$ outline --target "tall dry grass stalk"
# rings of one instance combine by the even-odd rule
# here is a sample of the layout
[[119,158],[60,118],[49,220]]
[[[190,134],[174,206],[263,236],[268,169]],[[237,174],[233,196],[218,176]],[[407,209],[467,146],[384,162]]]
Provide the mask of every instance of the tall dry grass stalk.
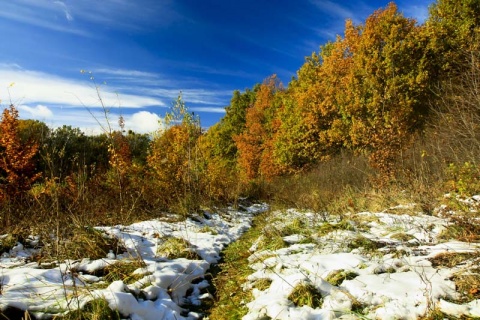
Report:
[[438,89],[438,98],[433,107],[434,119],[432,126],[430,142],[435,153],[439,157],[446,162],[453,162],[457,163],[470,162],[478,164],[480,157],[480,51],[476,52],[465,53],[465,64],[462,70],[458,74],[444,82]]

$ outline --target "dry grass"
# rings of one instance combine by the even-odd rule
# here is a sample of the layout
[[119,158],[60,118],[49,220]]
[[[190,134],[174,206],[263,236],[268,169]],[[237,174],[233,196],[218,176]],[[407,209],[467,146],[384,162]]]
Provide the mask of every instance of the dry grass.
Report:
[[131,284],[138,280],[142,279],[146,274],[134,274],[134,271],[140,268],[145,267],[145,264],[140,260],[134,260],[136,261],[120,262],[120,261],[107,266],[102,272],[103,274],[103,280],[108,284],[109,284],[115,281],[120,280],[127,284]]
[[338,213],[332,211],[333,207],[332,204],[344,195],[350,193],[351,197],[347,197],[342,201],[338,205],[337,211],[343,214],[345,210],[355,210],[356,194],[364,190],[369,183],[369,175],[372,171],[368,166],[366,157],[354,155],[350,152],[344,151],[338,155],[327,161],[321,162],[309,170],[292,176],[275,179],[267,185],[268,191],[272,198],[272,202],[300,209],[307,209],[322,214],[328,211],[332,214]]
[[125,252],[125,248],[120,244],[117,238],[113,237],[109,237],[101,231],[87,226],[77,226],[70,227],[67,234],[63,234],[62,238],[57,240],[50,238],[45,234],[42,238],[44,245],[41,249],[40,259],[44,262],[67,259],[80,259],[85,258],[96,259],[105,258],[111,249],[115,253]]
[[413,235],[402,232],[398,232],[393,234],[390,236],[391,239],[398,240],[402,242],[407,242],[416,238]]
[[365,253],[369,253],[371,254],[377,251],[377,249],[381,248],[385,246],[386,245],[369,239],[361,235],[359,235],[354,238],[351,239],[347,245],[348,248],[353,250],[354,249],[360,249]]
[[454,275],[451,280],[455,282],[456,289],[461,297],[453,302],[458,303],[467,303],[480,298],[480,269],[478,266],[480,262],[480,252],[446,252],[437,255],[434,257],[429,259],[434,267],[442,267],[451,268],[465,265],[463,270]]
[[480,257],[478,253],[447,252],[441,253],[432,258],[428,259],[432,262],[432,267],[443,267],[452,268],[462,263],[476,257]]
[[11,234],[7,234],[0,237],[0,254],[4,252],[9,252],[12,247],[16,245],[19,239],[18,238],[18,237]]
[[466,303],[470,302],[474,300],[480,299],[480,274],[476,273],[477,274],[468,274],[460,274],[453,277],[452,279],[455,283],[457,291],[461,294],[460,303]]
[[334,231],[341,230],[353,231],[356,229],[355,228],[349,221],[345,220],[341,220],[340,222],[336,223],[332,223],[326,222],[320,225],[317,230],[317,235],[319,236],[326,235]]
[[450,224],[443,230],[439,236],[439,239],[444,240],[448,240],[455,239],[460,241],[471,242],[480,242],[480,226],[475,218],[467,214],[461,215],[453,216],[450,220]]

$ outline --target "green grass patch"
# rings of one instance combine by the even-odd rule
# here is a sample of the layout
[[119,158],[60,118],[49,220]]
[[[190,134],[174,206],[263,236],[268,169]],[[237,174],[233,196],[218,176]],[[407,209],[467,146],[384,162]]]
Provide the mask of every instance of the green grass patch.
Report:
[[358,276],[359,275],[355,272],[350,270],[345,270],[341,269],[339,270],[335,270],[328,275],[325,280],[331,284],[335,286],[340,286],[343,282],[345,280],[351,280]]
[[312,308],[320,308],[323,302],[323,298],[321,294],[313,284],[307,283],[301,283],[296,285],[288,297],[288,299],[292,301],[297,307],[301,307],[306,305]]
[[192,247],[192,246],[188,241],[184,239],[176,238],[171,237],[166,239],[162,244],[158,246],[156,254],[159,256],[165,257],[171,259],[184,258],[194,260],[199,260],[201,259]]
[[198,232],[203,233],[209,233],[213,235],[218,235],[218,232],[216,230],[209,226],[205,226],[201,228]]
[[284,241],[282,236],[278,234],[275,234],[270,237],[263,240],[263,244],[262,245],[259,249],[268,250],[273,250],[273,251],[286,247],[288,244]]
[[117,310],[113,310],[109,307],[108,302],[104,299],[95,299],[86,303],[84,307],[79,310],[75,310],[68,313],[60,319],[69,320],[120,320],[121,316]]
[[247,281],[247,276],[253,272],[249,266],[247,258],[251,255],[249,249],[253,244],[263,233],[264,228],[269,219],[271,212],[266,212],[256,217],[252,227],[238,240],[227,247],[223,253],[223,260],[220,265],[221,271],[214,280],[214,284],[217,292],[214,305],[209,311],[208,316],[210,320],[237,319],[241,319],[246,314],[248,310],[244,304],[252,299],[250,292],[243,291],[240,286]]
[[360,235],[359,235],[352,239],[351,239],[347,246],[350,249],[361,249],[366,253],[372,253],[376,251],[376,250],[385,246],[384,244],[377,242]]
[[272,282],[272,280],[267,278],[261,278],[263,279],[258,279],[253,285],[253,287],[261,291],[263,291],[269,288]]
[[354,227],[349,221],[345,220],[341,220],[340,222],[336,223],[332,223],[326,222],[319,226],[317,230],[319,236],[325,235],[334,231],[341,230],[354,231],[355,229]]
[[398,240],[402,242],[407,242],[416,238],[413,235],[402,232],[398,232],[393,234],[390,236],[391,239]]
[[145,274],[133,274],[133,272],[139,268],[144,267],[144,264],[136,261],[132,262],[118,262],[108,266],[103,270],[104,274],[103,279],[105,282],[109,284],[115,281],[120,280],[127,284],[133,283],[145,277]]
[[300,234],[305,235],[306,232],[308,232],[308,224],[303,220],[298,217],[290,221],[282,228],[281,228],[280,232],[282,236],[287,236],[295,234]]

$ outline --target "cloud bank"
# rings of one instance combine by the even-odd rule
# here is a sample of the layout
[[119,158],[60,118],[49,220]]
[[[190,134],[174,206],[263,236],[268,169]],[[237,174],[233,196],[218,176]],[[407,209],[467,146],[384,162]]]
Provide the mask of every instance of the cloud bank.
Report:
[[[102,132],[102,128],[108,128],[107,117],[113,130],[120,130],[117,124],[120,114],[125,118],[125,128],[140,133],[151,133],[161,128],[161,116],[178,96],[181,91],[184,100],[193,112],[214,113],[224,113],[224,102],[231,95],[230,91],[194,89],[187,89],[183,90],[171,88],[153,87],[154,82],[163,85],[164,81],[156,74],[142,71],[110,68],[97,69],[96,74],[112,76],[109,81],[120,85],[111,86],[102,84],[97,86],[89,77],[93,75],[87,72],[75,79],[63,77],[43,72],[23,69],[21,66],[13,64],[0,64],[0,98],[4,106],[12,103],[18,107],[21,119],[33,119],[45,122],[49,126],[54,128],[66,125],[79,128],[88,133],[94,134]],[[120,92],[114,91],[120,87]],[[163,101],[169,101],[168,105]],[[137,92],[133,94],[127,92]]]

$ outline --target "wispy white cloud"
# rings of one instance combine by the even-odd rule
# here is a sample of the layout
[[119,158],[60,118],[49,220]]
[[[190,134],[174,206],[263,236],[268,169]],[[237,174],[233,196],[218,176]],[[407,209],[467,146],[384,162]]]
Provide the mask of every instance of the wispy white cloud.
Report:
[[[173,8],[173,1],[169,0],[158,1],[154,0],[131,1],[127,0],[86,0],[70,2],[68,4],[64,1],[28,0],[2,1],[2,10],[0,10],[0,17],[44,28],[61,32],[73,33],[85,36],[94,36],[80,27],[80,25],[96,24],[101,25],[106,25],[111,28],[118,29],[140,30],[155,26],[168,25],[175,21],[185,19]],[[79,21],[81,24],[73,24],[74,21]]]
[[[225,104],[231,97],[233,90],[199,89],[199,87],[209,87],[208,83],[192,83],[187,79],[175,80],[167,79],[161,74],[143,71],[127,69],[120,69],[104,67],[105,68],[93,68],[93,73],[100,79],[107,79],[107,83],[111,81],[119,84],[118,88],[125,92],[133,92],[171,102],[177,99],[181,92],[183,100],[189,104],[216,105],[221,105],[223,109]],[[218,113],[219,111],[214,108],[212,112]]]
[[147,95],[152,96],[164,97],[172,101],[176,100],[181,92],[182,98],[185,102],[194,104],[215,105],[219,105],[224,106],[226,98],[231,97],[233,91],[227,90],[218,90],[196,89],[188,89],[177,88],[173,89],[157,88],[140,88],[139,90]]
[[9,89],[12,101],[16,104],[52,104],[74,106],[87,106],[93,108],[122,106],[124,107],[139,108],[147,106],[164,106],[163,100],[145,95],[122,94],[121,92],[115,92],[115,89],[104,86],[99,87],[99,97],[95,87],[86,77],[84,81],[70,79],[42,72],[12,68],[4,65],[0,65],[0,79],[5,82],[0,84],[0,97],[6,98],[7,96],[3,88],[7,88],[12,81],[16,84]]
[[72,7],[79,17],[91,22],[108,25],[117,28],[122,28],[137,29],[141,28],[165,25],[169,25],[176,21],[186,19],[174,9],[174,0],[144,0],[140,1],[122,0],[84,0],[82,1],[76,1]]
[[353,19],[355,16],[354,12],[349,9],[334,2],[327,0],[310,0],[310,2],[316,6],[322,12],[334,17],[344,19],[342,20],[349,19]]
[[92,71],[96,74],[107,75],[125,77],[156,78],[160,77],[158,76],[160,75],[154,73],[142,71],[125,69],[105,68],[99,68]]
[[[56,4],[55,2],[45,1],[18,0],[16,1],[7,1],[2,3],[2,10],[0,10],[0,18],[11,20],[30,25],[60,32],[73,34],[81,36],[91,37],[93,35],[86,31],[72,25],[73,18],[69,11],[65,12],[61,5]],[[59,19],[58,16],[64,16],[67,14],[66,19]],[[69,16],[72,20],[68,20]]]
[[[95,87],[88,78],[88,74],[82,79],[73,79],[36,71],[26,70],[15,64],[0,64],[0,99],[6,104],[12,103],[18,106],[21,118],[41,120],[51,127],[58,127],[64,125],[70,125],[92,133],[98,133],[102,131],[101,127],[107,127],[107,120],[103,111],[102,105],[108,110],[108,117],[116,130],[118,116],[123,113],[126,123],[126,128],[143,133],[151,133],[159,128],[160,115],[144,110],[138,110],[143,108],[160,107],[162,111],[166,105],[163,101],[169,101],[167,105],[174,101],[181,91],[184,100],[192,111],[211,113],[224,113],[224,107],[231,96],[231,91],[223,90],[190,89],[151,87],[146,87],[136,83],[129,91],[137,94],[130,94],[120,88],[119,93],[114,90],[119,88],[100,85],[99,90],[100,100]],[[117,77],[138,75],[140,79],[156,78],[156,74],[139,71],[107,68],[101,72]]]
[[[256,80],[259,78],[259,75],[254,73],[239,69],[231,68],[219,68],[218,66],[214,66],[203,64],[196,62],[182,61],[171,59],[161,59],[161,62],[172,67],[175,67],[176,69],[185,71],[189,73],[200,73],[214,75],[222,75],[234,77],[249,78]],[[242,61],[246,59],[245,57],[238,53],[238,59]],[[225,54],[237,56],[234,52],[226,52]]]
[[225,113],[225,108],[221,107],[194,107],[190,108],[192,111],[199,112],[218,113]]
[[54,1],[54,3],[60,6],[63,10],[65,14],[65,16],[68,21],[73,21],[74,19],[69,10],[69,9],[64,2],[60,1]]

